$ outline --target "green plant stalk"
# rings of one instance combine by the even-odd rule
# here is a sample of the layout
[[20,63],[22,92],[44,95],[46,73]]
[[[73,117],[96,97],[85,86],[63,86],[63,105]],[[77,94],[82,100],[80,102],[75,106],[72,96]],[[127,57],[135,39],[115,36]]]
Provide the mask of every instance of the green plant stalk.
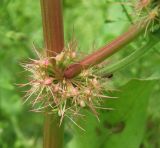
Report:
[[[47,50],[48,57],[49,56],[54,56],[61,52],[64,48],[64,35],[63,26],[62,9],[61,0],[41,0],[41,6],[42,14],[43,26],[44,38],[45,50]],[[59,126],[59,121],[60,121],[58,116],[53,114],[49,114],[47,113],[49,109],[47,109],[45,115],[44,124],[43,147],[46,148],[63,148],[63,142],[64,132],[63,125]],[[54,60],[53,63],[54,65]]]
[[60,120],[59,117],[58,117],[55,115],[46,113],[45,116],[44,128],[43,143],[43,147],[46,148],[63,148],[63,143],[64,133],[63,135],[64,131],[63,126],[62,124],[60,128],[59,125]]
[[104,68],[97,73],[99,73],[103,75],[110,74],[114,73],[114,72],[118,71],[123,68],[124,68],[130,64],[138,60],[143,56],[152,50],[154,46],[158,43],[158,40],[151,39],[145,46],[140,49],[138,49],[128,56],[114,64]]
[[78,75],[81,71],[88,68],[100,63],[101,62],[115,53],[119,51],[123,47],[132,41],[144,31],[146,27],[147,23],[146,21],[142,20],[142,21],[130,27],[127,32],[126,32],[118,37],[110,43],[99,49],[95,52],[90,55],[89,55],[82,60],[75,64],[73,64],[66,68],[66,70],[64,72],[64,77],[69,78],[69,79],[74,77]]

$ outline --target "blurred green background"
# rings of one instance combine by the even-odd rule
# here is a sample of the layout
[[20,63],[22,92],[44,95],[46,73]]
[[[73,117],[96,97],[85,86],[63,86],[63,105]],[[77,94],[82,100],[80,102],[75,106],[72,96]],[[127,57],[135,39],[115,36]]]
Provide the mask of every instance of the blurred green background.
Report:
[[[23,105],[22,100],[23,94],[15,84],[25,82],[25,74],[19,64],[26,59],[34,56],[32,49],[33,42],[38,48],[43,48],[43,39],[41,18],[40,5],[39,0],[0,0],[0,148],[42,148],[42,142],[43,118],[42,114],[33,113],[29,111],[29,107],[27,104]],[[106,0],[63,0],[64,25],[65,31],[65,43],[72,39],[73,34],[79,43],[79,50],[88,53],[110,41],[126,30],[130,23],[123,10],[122,6],[113,0],[108,1]],[[157,45],[151,52],[133,64],[115,73],[112,82],[116,87],[121,87],[132,78],[149,79],[157,79],[152,92],[150,96],[149,106],[147,106],[147,120],[145,123],[145,130],[141,143],[141,148],[160,148],[160,123],[160,84],[159,86],[160,68],[159,64],[160,58],[160,45]],[[120,52],[109,59],[109,63],[113,63],[124,57],[139,47],[141,40],[140,39],[124,48],[127,49]],[[68,130],[66,125],[65,140],[66,145],[73,140],[74,134]],[[131,14],[132,12],[131,8],[127,8]],[[120,148],[126,148],[123,144]],[[87,146],[83,146],[84,148],[88,148]],[[118,148],[114,146],[110,148]],[[145,84],[143,89],[146,89]]]

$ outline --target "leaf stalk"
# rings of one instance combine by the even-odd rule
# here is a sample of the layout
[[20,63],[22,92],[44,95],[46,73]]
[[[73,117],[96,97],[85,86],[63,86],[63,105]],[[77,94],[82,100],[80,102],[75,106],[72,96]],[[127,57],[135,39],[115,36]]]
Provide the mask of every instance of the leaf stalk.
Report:
[[147,23],[146,21],[142,21],[133,25],[129,28],[127,32],[124,33],[108,44],[89,55],[77,63],[73,64],[66,68],[66,70],[64,72],[64,77],[70,79],[78,75],[82,70],[87,69],[97,64],[98,64],[115,53],[119,51],[123,47],[132,41],[144,31],[146,27]]

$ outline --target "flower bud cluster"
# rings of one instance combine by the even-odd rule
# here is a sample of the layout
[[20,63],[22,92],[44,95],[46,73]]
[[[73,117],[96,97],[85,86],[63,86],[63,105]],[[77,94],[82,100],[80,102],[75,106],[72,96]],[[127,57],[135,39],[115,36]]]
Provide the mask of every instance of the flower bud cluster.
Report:
[[29,82],[24,86],[30,86],[30,88],[27,92],[25,96],[25,102],[29,100],[32,105],[34,111],[44,111],[49,108],[51,112],[55,113],[61,117],[61,121],[67,115],[78,115],[82,108],[90,108],[93,113],[97,115],[96,108],[100,108],[102,101],[105,96],[103,96],[104,87],[101,85],[101,81],[100,77],[94,74],[94,68],[82,71],[82,73],[72,79],[67,79],[63,77],[63,73],[67,65],[77,60],[77,53],[69,46],[67,48],[55,57],[49,57],[38,54],[40,55],[38,60],[32,60],[28,63],[23,65],[24,69],[30,72],[29,78]]

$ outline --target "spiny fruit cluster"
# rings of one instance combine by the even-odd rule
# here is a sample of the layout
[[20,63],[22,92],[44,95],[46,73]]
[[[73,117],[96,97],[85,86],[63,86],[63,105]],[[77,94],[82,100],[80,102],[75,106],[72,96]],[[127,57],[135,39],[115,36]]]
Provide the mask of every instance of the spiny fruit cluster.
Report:
[[100,77],[94,74],[94,68],[87,70],[85,70],[80,74],[76,77],[72,79],[65,79],[63,76],[63,72],[67,65],[72,63],[76,61],[78,56],[76,52],[73,49],[73,43],[69,44],[67,48],[59,54],[54,57],[48,57],[47,54],[42,55],[35,50],[37,54],[39,59],[35,60],[30,58],[30,62],[22,65],[26,71],[27,70],[30,73],[29,78],[29,83],[21,85],[24,86],[30,86],[30,88],[27,92],[25,96],[25,102],[31,99],[32,108],[33,106],[33,111],[38,111],[36,112],[42,111],[42,112],[49,108],[49,112],[58,114],[61,117],[60,124],[65,116],[70,117],[74,115],[82,115],[78,112],[83,108],[90,108],[97,117],[97,108],[101,108],[101,103],[103,99],[109,97],[103,95],[104,87],[101,82]]

